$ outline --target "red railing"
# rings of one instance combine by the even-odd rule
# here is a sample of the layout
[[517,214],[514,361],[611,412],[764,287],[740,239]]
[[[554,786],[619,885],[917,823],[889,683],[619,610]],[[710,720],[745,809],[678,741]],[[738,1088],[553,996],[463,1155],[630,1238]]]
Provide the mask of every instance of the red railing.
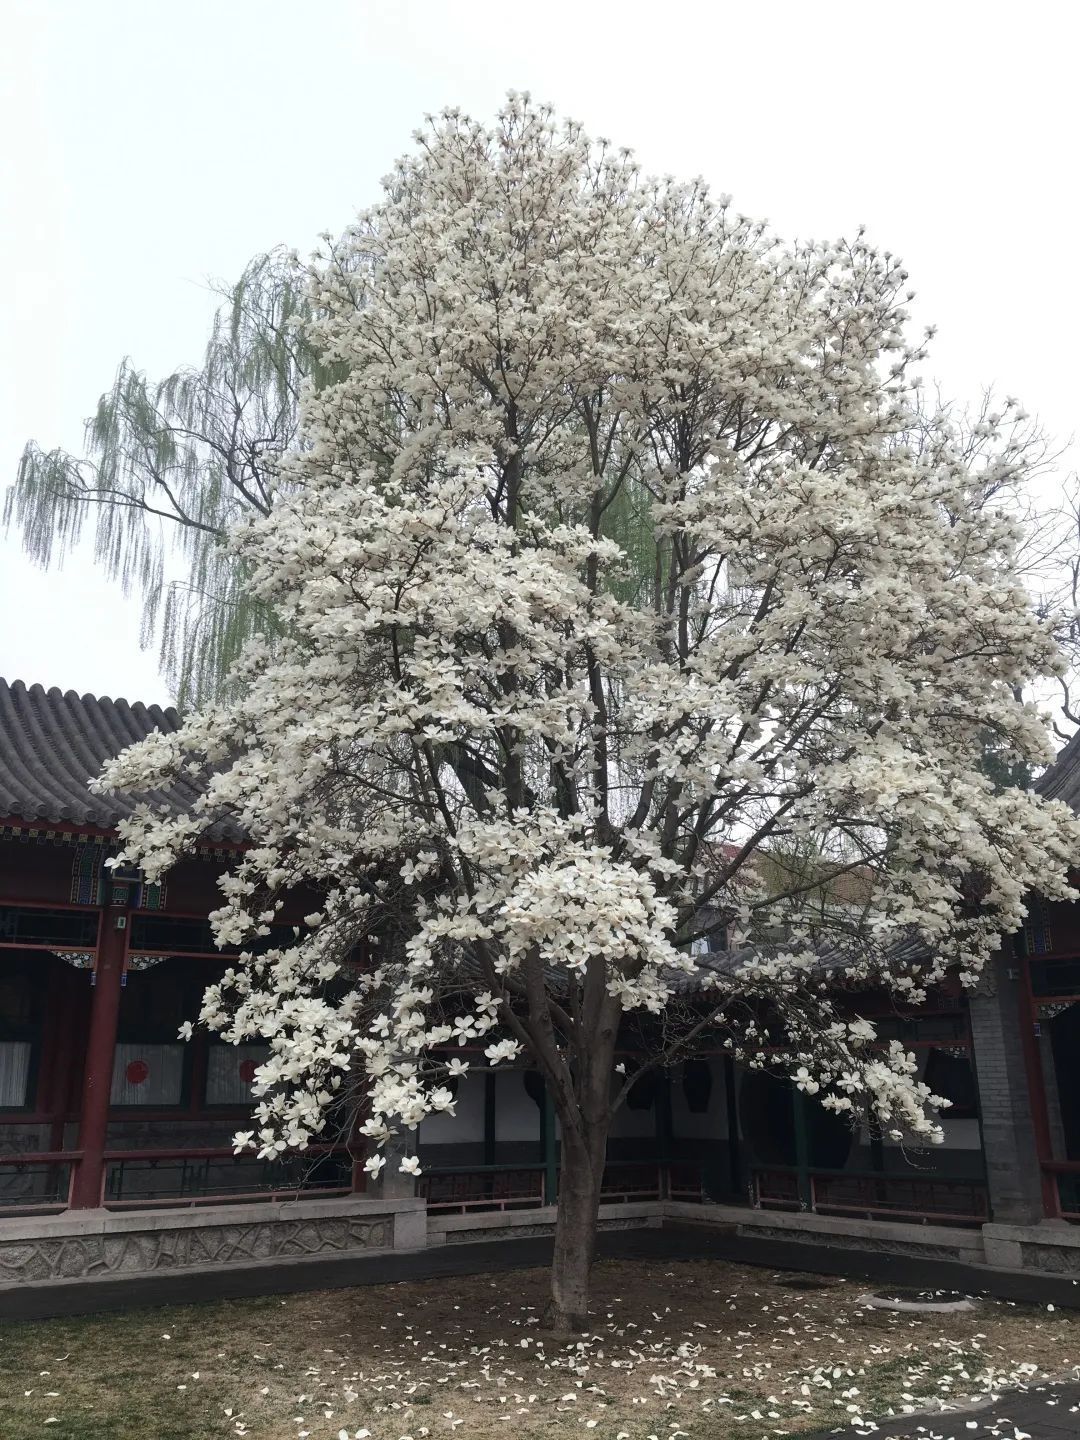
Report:
[[647,1163],[608,1160],[601,1182],[601,1203],[613,1203],[661,1199],[664,1195],[666,1165],[657,1162]]
[[[0,1215],[16,1215],[40,1213],[54,1213],[67,1208],[74,1166],[83,1158],[81,1149],[11,1153],[0,1153]],[[2,1185],[3,1178],[9,1170],[33,1180],[35,1174],[44,1174],[45,1183],[38,1194],[21,1198],[11,1198],[15,1193]]]
[[700,1170],[693,1166],[671,1165],[668,1169],[668,1197],[673,1200],[684,1202],[702,1203],[706,1198]]
[[[288,1152],[278,1161],[262,1161],[250,1153],[236,1155],[232,1148],[218,1147],[162,1149],[108,1149],[104,1155],[103,1205],[109,1209],[143,1208],[156,1205],[187,1206],[259,1200],[298,1199],[313,1195],[326,1196],[352,1193],[356,1171],[347,1179],[316,1183],[309,1176],[276,1184],[273,1171],[285,1163],[310,1163],[313,1171],[321,1161],[335,1157],[352,1165],[352,1157],[345,1146],[315,1145],[302,1151]],[[171,1166],[175,1176],[173,1184],[124,1197],[122,1193],[127,1172],[150,1174],[160,1169],[167,1174]],[[242,1176],[244,1170],[260,1170],[269,1177],[266,1182],[247,1189],[214,1183],[210,1178],[210,1167],[216,1165]],[[189,1175],[189,1167],[202,1166],[202,1177]]]
[[809,1171],[802,1176],[794,1167],[774,1167],[752,1171],[753,1202],[757,1208],[807,1209],[814,1213],[961,1224],[981,1224],[989,1218],[986,1188],[981,1182],[931,1176],[888,1175],[879,1172]]
[[544,1166],[516,1166],[436,1167],[421,1176],[417,1192],[431,1210],[465,1213],[471,1210],[503,1210],[539,1207],[544,1204]]
[[1047,1212],[1051,1218],[1063,1219],[1072,1223],[1080,1223],[1080,1162],[1056,1161],[1042,1161],[1041,1168],[1044,1182],[1043,1186]]
[[[307,1175],[274,1183],[273,1166],[282,1162],[260,1161],[250,1154],[237,1156],[230,1147],[180,1147],[169,1149],[112,1149],[105,1151],[101,1204],[108,1210],[237,1202],[255,1200],[279,1200],[353,1193],[364,1188],[362,1171],[346,1146],[322,1145],[286,1154],[281,1161],[301,1165],[307,1160],[313,1168],[330,1158],[338,1158],[351,1170],[347,1180],[335,1177],[322,1182]],[[0,1215],[53,1213],[67,1209],[75,1168],[84,1156],[81,1150],[0,1153]],[[261,1170],[267,1180],[249,1187],[224,1185],[211,1180],[209,1166],[234,1167],[239,1179],[244,1169]],[[172,1167],[174,1183],[156,1186],[141,1193],[124,1195],[124,1179],[134,1172],[160,1171],[163,1179]],[[37,1180],[36,1193],[20,1195],[3,1185],[3,1177],[12,1172]],[[203,1166],[203,1185],[190,1169],[194,1166]]]
[[[506,1165],[447,1167],[433,1167],[421,1175],[417,1192],[433,1211],[499,1210],[537,1208],[545,1204],[544,1167],[540,1162],[532,1165]],[[601,1202],[607,1204],[660,1199],[666,1194],[675,1199],[699,1202],[704,1198],[700,1174],[693,1166],[670,1166],[662,1162],[609,1161],[601,1185]]]

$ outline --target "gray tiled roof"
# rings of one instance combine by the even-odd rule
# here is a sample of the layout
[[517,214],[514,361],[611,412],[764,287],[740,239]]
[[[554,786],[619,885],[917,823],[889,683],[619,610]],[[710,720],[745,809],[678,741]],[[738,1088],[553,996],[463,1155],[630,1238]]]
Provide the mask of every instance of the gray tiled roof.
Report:
[[[122,793],[95,795],[88,788],[88,781],[99,772],[105,761],[155,730],[172,732],[180,728],[180,717],[175,709],[85,695],[0,679],[0,819],[83,825],[109,830],[135,809],[136,797]],[[174,808],[188,808],[199,793],[193,784],[180,783],[168,790],[136,798]],[[225,822],[208,829],[207,840],[239,839],[239,833]]]
[[1054,761],[1034,784],[1035,791],[1048,799],[1058,799],[1068,804],[1073,811],[1080,814],[1080,731],[1078,731],[1057,755]]

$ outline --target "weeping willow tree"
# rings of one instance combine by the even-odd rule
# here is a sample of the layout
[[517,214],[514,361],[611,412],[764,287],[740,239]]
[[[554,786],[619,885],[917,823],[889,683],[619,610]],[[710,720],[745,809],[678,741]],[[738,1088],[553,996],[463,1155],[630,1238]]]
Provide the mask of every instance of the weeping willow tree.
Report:
[[97,562],[130,593],[138,594],[143,604],[143,644],[159,644],[162,669],[181,706],[217,696],[245,641],[257,632],[273,634],[273,617],[250,597],[244,569],[222,543],[227,530],[246,513],[268,514],[273,506],[276,458],[296,441],[300,392],[305,380],[320,388],[328,378],[308,335],[312,313],[304,267],[293,252],[277,249],[253,258],[235,285],[218,288],[223,301],[215,316],[201,367],[183,367],[155,383],[125,359],[85,428],[84,455],[28,444],[4,501],[4,524],[20,533],[26,552],[45,569],[59,564],[89,528]]

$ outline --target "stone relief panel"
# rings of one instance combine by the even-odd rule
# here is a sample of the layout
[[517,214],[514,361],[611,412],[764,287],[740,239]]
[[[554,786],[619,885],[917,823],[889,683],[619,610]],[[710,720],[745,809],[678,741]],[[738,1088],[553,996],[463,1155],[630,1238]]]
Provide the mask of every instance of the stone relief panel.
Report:
[[[538,1222],[530,1225],[518,1226],[502,1231],[483,1228],[449,1230],[445,1232],[445,1244],[455,1244],[482,1242],[500,1238],[510,1241],[519,1239],[554,1236],[555,1224],[545,1222]],[[624,1218],[605,1218],[598,1221],[597,1231],[613,1231],[646,1229],[644,1221],[636,1217]]]
[[269,1259],[389,1248],[392,1242],[391,1218],[367,1219],[350,1215],[309,1220],[297,1219],[236,1224],[213,1223],[193,1228],[150,1230],[72,1238],[49,1236],[5,1243],[0,1235],[0,1285],[113,1274],[120,1275],[198,1267],[240,1264]]
[[[503,1238],[500,1232],[493,1232],[488,1229],[477,1228],[464,1230],[447,1230],[445,1237],[446,1244],[455,1244],[483,1242],[496,1238]],[[554,1224],[546,1223],[537,1223],[532,1225],[514,1227],[512,1234],[513,1240],[529,1238],[552,1236],[555,1230]]]
[[1023,1268],[1054,1273],[1071,1274],[1080,1273],[1080,1250],[1070,1246],[1056,1246],[1039,1243],[1020,1243]]

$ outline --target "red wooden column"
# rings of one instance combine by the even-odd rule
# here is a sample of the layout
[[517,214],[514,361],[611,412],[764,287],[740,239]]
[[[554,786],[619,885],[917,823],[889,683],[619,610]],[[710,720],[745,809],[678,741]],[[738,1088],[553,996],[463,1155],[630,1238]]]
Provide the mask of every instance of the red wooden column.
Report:
[[89,1022],[80,1114],[79,1145],[83,1157],[76,1166],[70,1197],[70,1208],[95,1208],[101,1206],[104,1181],[104,1159],[120,1000],[129,936],[129,912],[127,908],[127,888],[115,887],[105,878],[106,895],[123,897],[118,904],[106,904],[101,913],[96,959],[95,980]]
[[[1025,954],[1019,957],[1020,978],[1018,1000],[1023,1058],[1027,1081],[1032,1127],[1040,1168],[1054,1160],[1049,1120],[1049,1109],[1044,1072],[1036,1035],[1038,1012],[1033,992],[1029,958]],[[1041,1168],[1041,1188],[1045,1213],[1048,1218],[1060,1218],[1061,1206],[1057,1178],[1052,1171]]]

